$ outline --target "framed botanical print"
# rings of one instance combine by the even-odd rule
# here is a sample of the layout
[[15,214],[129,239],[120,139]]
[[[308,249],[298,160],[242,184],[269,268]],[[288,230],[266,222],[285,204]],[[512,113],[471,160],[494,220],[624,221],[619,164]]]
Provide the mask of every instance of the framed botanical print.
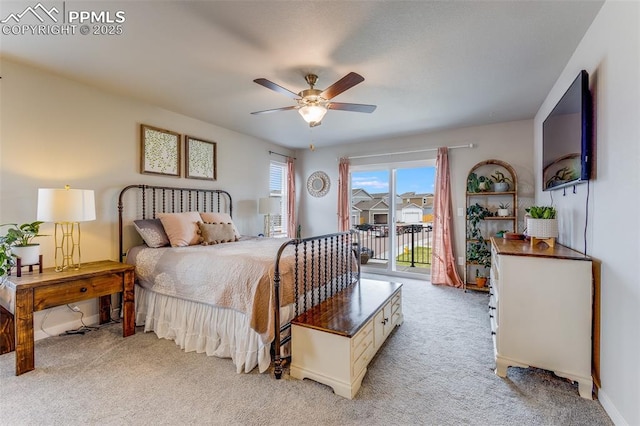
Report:
[[185,136],[185,177],[194,179],[217,180],[216,149],[217,143],[189,136]]
[[141,173],[148,174],[154,174],[181,177],[181,135],[171,131],[141,124]]

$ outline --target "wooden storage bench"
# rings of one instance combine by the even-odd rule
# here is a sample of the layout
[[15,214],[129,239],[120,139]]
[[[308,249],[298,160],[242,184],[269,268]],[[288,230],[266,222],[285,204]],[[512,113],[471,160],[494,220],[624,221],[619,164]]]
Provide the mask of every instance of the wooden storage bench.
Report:
[[351,399],[355,396],[361,385],[367,366],[394,327],[399,325],[403,322],[401,288],[403,284],[363,279],[292,320],[291,358],[290,375],[298,379],[308,378],[332,387],[336,394]]

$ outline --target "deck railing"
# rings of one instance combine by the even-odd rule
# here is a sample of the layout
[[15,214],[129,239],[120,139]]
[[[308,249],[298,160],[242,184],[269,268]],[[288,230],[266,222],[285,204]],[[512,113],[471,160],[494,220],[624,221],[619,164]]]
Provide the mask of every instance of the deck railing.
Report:
[[[426,265],[431,265],[431,242],[432,228],[430,225],[418,224],[398,224],[396,227],[396,261],[413,267],[418,266],[423,267]],[[360,225],[355,228],[360,230],[360,241],[361,251],[367,253],[370,259],[385,261],[389,261],[390,247],[389,229],[387,225]]]

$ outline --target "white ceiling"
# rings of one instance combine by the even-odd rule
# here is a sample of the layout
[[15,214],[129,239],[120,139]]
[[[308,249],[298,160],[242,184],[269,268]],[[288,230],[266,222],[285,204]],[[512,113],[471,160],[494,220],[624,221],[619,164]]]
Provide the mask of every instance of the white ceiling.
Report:
[[[65,2],[66,9],[124,11],[123,35],[82,35],[62,36],[2,35],[0,50],[3,56],[138,99],[233,130],[292,148],[308,146],[311,140],[317,147],[499,122],[532,118],[602,5],[602,1],[511,1],[195,1]],[[366,80],[333,100],[378,105],[373,114],[329,110],[321,126],[310,129],[295,110],[255,116],[249,112],[293,105],[292,99],[253,83],[254,78],[264,77],[295,92],[307,88],[303,75],[312,72],[319,75],[318,88],[324,89],[351,71],[361,74]],[[37,3],[37,1],[3,2],[0,19]],[[46,7],[63,3],[45,2]]]

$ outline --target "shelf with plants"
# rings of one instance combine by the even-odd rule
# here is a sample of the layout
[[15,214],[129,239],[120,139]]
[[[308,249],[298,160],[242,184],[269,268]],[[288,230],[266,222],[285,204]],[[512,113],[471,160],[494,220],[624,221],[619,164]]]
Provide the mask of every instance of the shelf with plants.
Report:
[[506,232],[517,232],[517,213],[518,209],[517,176],[513,167],[504,161],[492,159],[477,163],[471,168],[467,177],[466,202],[466,229],[465,254],[464,289],[484,291],[489,291],[489,286],[482,282],[481,278],[488,278],[491,265],[490,237],[502,235]]

